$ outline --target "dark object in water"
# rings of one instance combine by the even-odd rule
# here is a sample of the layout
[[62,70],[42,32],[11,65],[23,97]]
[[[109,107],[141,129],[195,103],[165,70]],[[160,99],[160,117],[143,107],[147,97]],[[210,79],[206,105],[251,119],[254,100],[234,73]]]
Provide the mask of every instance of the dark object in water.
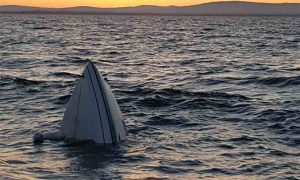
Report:
[[65,135],[62,131],[56,131],[58,132],[42,133],[39,132],[37,133],[33,136],[33,140],[35,144],[39,144],[44,142],[44,140],[59,141],[64,140],[66,136]]
[[122,114],[119,108],[118,104],[105,80],[94,65],[88,61],[82,75],[78,81],[74,91],[70,99],[64,115],[60,132],[52,133],[38,133],[34,135],[33,139],[35,143],[41,143],[45,140],[72,140],[73,143],[89,140],[91,140],[99,144],[114,144],[124,140],[126,140],[126,132]]

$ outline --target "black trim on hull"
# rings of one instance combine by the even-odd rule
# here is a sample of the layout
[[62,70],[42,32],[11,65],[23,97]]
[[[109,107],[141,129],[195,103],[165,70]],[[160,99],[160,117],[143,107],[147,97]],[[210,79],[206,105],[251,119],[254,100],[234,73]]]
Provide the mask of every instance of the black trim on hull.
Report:
[[109,112],[110,109],[108,105],[107,105],[108,103],[106,98],[103,94],[104,89],[103,88],[100,84],[99,80],[100,81],[99,73],[98,75],[95,65],[94,67],[94,64],[91,63],[91,64],[93,68],[98,81],[97,80],[101,94],[102,97],[104,101],[104,105],[107,113],[108,119],[109,117],[108,123],[109,121],[110,130],[113,144],[114,143],[116,143],[116,138],[113,132],[114,132],[113,130],[112,123],[111,125],[112,118],[110,114],[110,110]]
[[98,111],[99,116],[101,125],[103,138],[104,144],[106,144],[105,139],[103,127],[101,116],[100,110],[99,106],[98,101],[94,87],[94,85],[92,81],[91,75],[90,74],[89,69],[87,66],[87,70],[89,77],[90,81],[91,81],[92,86],[96,101],[97,105]]

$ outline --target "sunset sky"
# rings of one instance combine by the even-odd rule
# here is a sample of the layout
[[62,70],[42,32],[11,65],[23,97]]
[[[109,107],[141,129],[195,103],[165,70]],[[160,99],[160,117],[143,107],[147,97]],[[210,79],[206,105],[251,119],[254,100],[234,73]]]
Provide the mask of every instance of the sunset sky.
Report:
[[[46,7],[63,7],[82,6],[105,7],[124,7],[128,6],[149,5],[158,5],[162,6],[175,5],[181,6],[186,5],[190,5],[199,4],[207,2],[211,2],[213,0],[0,0],[0,5],[23,5],[27,6]],[[281,3],[285,2],[296,3],[300,3],[300,0],[248,0],[246,1],[258,2]]]

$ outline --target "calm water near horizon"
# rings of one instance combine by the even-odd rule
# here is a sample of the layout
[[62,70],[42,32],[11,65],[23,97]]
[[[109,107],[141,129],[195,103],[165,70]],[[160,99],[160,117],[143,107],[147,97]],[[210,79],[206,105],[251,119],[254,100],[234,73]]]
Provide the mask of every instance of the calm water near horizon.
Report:
[[[0,15],[0,179],[141,179],[145,178],[176,179],[300,179],[300,17],[249,17],[195,16],[191,17],[159,16],[78,16],[56,15]],[[89,145],[69,147],[60,142],[46,142],[41,145],[33,145],[31,136],[37,131],[54,131],[59,129],[62,117],[75,84],[87,60],[93,61],[99,70],[108,80],[123,113],[128,131],[128,140],[117,146],[105,147]]]

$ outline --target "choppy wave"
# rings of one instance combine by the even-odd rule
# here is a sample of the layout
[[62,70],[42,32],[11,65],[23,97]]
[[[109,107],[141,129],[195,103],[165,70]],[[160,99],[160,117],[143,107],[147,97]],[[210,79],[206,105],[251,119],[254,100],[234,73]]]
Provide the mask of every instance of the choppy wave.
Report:
[[27,86],[34,85],[38,85],[42,83],[44,83],[44,81],[37,80],[33,80],[19,77],[3,76],[0,77],[3,83],[7,83],[12,82],[18,85],[23,85]]
[[265,85],[272,85],[280,87],[283,87],[295,85],[300,85],[300,76],[296,76],[294,77],[271,77],[259,79],[257,82]]
[[53,72],[55,73],[51,73],[55,76],[68,78],[72,77],[70,78],[79,78],[80,76],[80,75],[67,72]]

